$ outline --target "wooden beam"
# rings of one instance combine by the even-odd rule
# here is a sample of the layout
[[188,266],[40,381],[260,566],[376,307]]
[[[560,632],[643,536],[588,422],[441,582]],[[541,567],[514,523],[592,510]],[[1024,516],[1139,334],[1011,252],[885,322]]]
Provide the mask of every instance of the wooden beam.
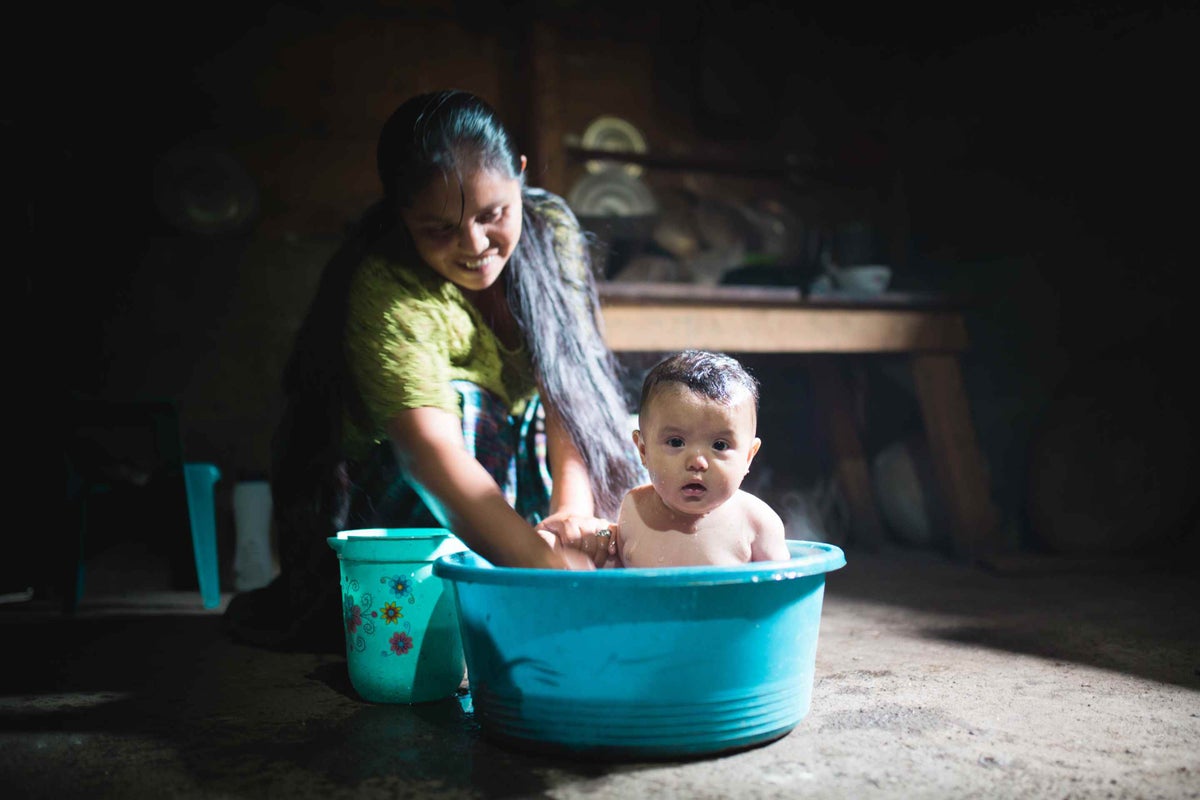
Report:
[[885,530],[875,497],[870,474],[870,468],[853,413],[854,403],[853,397],[843,378],[840,366],[827,357],[819,356],[809,360],[818,421],[828,437],[834,460],[834,474],[846,500],[850,518],[850,535],[854,544],[868,551],[878,551],[885,538]]
[[529,143],[527,180],[532,185],[559,195],[566,194],[564,132],[561,109],[560,86],[561,69],[558,60],[558,34],[552,26],[541,20],[530,19],[525,58],[529,68],[531,80],[528,89],[530,97],[529,129],[526,133],[532,137]]

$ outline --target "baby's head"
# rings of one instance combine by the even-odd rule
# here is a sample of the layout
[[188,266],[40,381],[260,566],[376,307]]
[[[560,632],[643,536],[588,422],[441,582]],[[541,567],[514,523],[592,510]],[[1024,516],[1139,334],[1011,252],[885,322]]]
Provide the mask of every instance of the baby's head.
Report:
[[644,379],[639,410],[639,430],[633,436],[657,493],[672,509],[689,514],[706,514],[736,494],[761,443],[756,434],[758,383],[737,360],[722,354],[689,349],[666,358],[651,369]]
[[748,397],[751,401],[750,408],[756,421],[759,394],[758,383],[737,360],[727,355],[699,350],[685,350],[665,358],[654,366],[644,378],[639,407],[643,415],[649,403],[662,387],[673,383],[682,384],[693,392],[714,402],[729,406],[736,405]]

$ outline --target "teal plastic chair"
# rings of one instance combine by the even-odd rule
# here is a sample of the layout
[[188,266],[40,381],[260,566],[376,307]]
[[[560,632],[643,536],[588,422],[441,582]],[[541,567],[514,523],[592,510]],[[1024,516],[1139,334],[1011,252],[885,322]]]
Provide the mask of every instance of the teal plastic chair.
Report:
[[[183,478],[178,500],[185,502],[199,589],[203,606],[210,609],[220,605],[220,591],[215,488],[222,474],[214,463],[183,462],[177,411],[171,401],[129,402],[108,402],[82,398],[76,400],[72,410],[73,418],[81,430],[89,426],[102,430],[131,428],[147,430],[154,443],[154,474],[165,477],[169,482]],[[69,451],[67,456],[67,499],[78,515],[78,544],[72,553],[72,568],[64,594],[66,610],[73,611],[83,596],[91,498],[113,490],[112,481],[76,463]]]

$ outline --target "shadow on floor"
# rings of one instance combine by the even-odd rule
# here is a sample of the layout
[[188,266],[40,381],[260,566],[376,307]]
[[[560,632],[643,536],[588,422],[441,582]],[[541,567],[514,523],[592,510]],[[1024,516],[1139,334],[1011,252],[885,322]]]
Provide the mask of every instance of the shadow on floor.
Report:
[[[501,749],[483,738],[471,712],[468,695],[412,706],[367,704],[357,697],[347,678],[344,658],[316,654],[280,653],[234,644],[224,636],[218,615],[145,615],[111,618],[13,614],[0,610],[0,629],[12,657],[0,702],[0,734],[36,738],[44,746],[63,746],[76,765],[59,776],[36,775],[44,789],[87,795],[86,776],[107,775],[115,752],[140,752],[148,770],[170,755],[198,783],[219,794],[222,784],[236,795],[258,784],[265,789],[296,784],[298,797],[379,780],[394,782],[397,793],[420,793],[422,788],[499,798],[539,796],[548,789],[549,772],[588,779],[640,768]],[[0,774],[22,780],[20,758],[0,756]],[[71,740],[53,745],[55,732]]]

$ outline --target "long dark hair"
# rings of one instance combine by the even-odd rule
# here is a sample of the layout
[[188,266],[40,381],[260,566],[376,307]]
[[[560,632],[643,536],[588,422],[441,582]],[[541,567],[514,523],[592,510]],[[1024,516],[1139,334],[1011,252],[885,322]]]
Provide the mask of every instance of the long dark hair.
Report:
[[585,245],[580,247],[583,270],[578,280],[564,279],[555,258],[554,230],[537,208],[539,203],[552,203],[578,227],[574,216],[564,201],[540,190],[524,188],[525,227],[508,269],[507,290],[510,308],[521,327],[531,353],[540,393],[558,414],[587,465],[598,515],[615,517],[624,494],[638,482],[640,473],[632,450],[628,410],[619,378],[620,368],[603,339],[599,300]]
[[628,409],[620,379],[620,366],[603,340],[597,293],[585,245],[578,248],[583,268],[578,277],[565,279],[547,209],[579,226],[566,203],[550,193],[524,185],[519,153],[505,127],[488,103],[466,91],[448,90],[419,95],[402,104],[385,123],[378,141],[377,164],[384,197],[360,219],[325,268],[284,373],[285,408],[275,439],[272,483],[280,524],[325,535],[345,519],[349,484],[342,444],[345,415],[366,422],[366,410],[349,374],[343,347],[349,287],[357,266],[370,253],[381,253],[410,265],[419,259],[398,213],[433,179],[460,179],[466,171],[482,168],[522,181],[523,231],[502,278],[510,309],[524,336],[542,399],[557,413],[588,466],[598,515],[614,516],[624,494],[641,476],[629,442]]

